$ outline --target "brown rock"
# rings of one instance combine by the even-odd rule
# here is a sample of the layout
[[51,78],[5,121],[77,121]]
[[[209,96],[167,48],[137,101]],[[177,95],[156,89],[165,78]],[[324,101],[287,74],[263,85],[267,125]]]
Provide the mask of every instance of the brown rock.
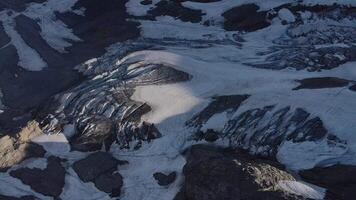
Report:
[[14,136],[16,137],[5,136],[0,139],[0,171],[5,171],[12,166],[20,163],[24,160],[28,158],[35,157],[44,157],[45,151],[42,146],[31,142],[30,140],[38,135],[42,134],[42,132],[38,125],[38,123],[33,121],[34,122],[29,122],[27,126],[21,130],[21,132]]

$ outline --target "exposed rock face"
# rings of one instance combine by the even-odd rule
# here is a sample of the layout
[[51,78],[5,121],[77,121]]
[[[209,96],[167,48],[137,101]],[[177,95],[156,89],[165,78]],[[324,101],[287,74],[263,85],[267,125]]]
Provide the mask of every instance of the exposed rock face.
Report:
[[257,159],[242,153],[236,153],[223,150],[208,146],[196,145],[184,152],[188,163],[184,167],[183,172],[185,176],[185,180],[181,190],[175,200],[212,200],[223,199],[227,200],[252,199],[303,199],[298,197],[284,193],[278,188],[278,182],[284,180],[295,180],[292,176],[274,165],[273,162]]
[[321,77],[319,78],[309,78],[301,80],[299,80],[297,81],[301,84],[299,86],[293,89],[293,90],[306,89],[318,89],[327,88],[344,87],[348,85],[349,85],[350,81],[333,77]]
[[105,142],[105,141],[109,141],[108,142],[107,146],[110,147],[110,140],[113,140],[114,134],[113,136],[114,129],[113,122],[109,120],[104,118],[102,119],[94,119],[96,118],[90,120],[91,127],[86,127],[80,132],[82,133],[77,135],[76,134],[74,138],[72,138],[71,143],[72,149],[82,151],[91,151],[100,150]]
[[39,128],[37,122],[30,122],[21,132],[14,137],[8,136],[3,136],[0,140],[0,171],[5,171],[12,166],[20,163],[24,160],[28,158],[35,157],[44,157],[45,151],[42,146],[31,142],[30,139],[31,139],[43,133]]
[[110,154],[102,152],[98,152],[90,155],[86,158],[78,161],[73,164],[73,168],[83,182],[93,182],[98,189],[105,192],[110,194],[112,196],[119,196],[121,192],[121,188],[123,184],[122,177],[117,171],[117,166],[120,164],[124,164],[125,162],[117,160],[118,159],[113,158]]
[[356,194],[356,167],[354,166],[338,165],[333,166],[324,168],[318,167],[312,169],[299,172],[300,176],[310,182],[326,188],[327,192],[325,199],[345,199],[345,200],[354,198]]
[[62,192],[65,182],[64,183],[65,177],[65,173],[66,173],[64,168],[61,164],[61,159],[54,157],[49,157],[48,160],[47,168],[43,170],[36,168],[32,169],[28,168],[22,168],[10,171],[10,175],[19,179],[25,184],[30,186],[34,191],[38,192],[47,196],[58,197]]
[[158,172],[154,174],[153,173],[153,177],[157,180],[158,184],[162,186],[166,186],[174,182],[176,178],[177,175],[176,172],[172,172],[167,175],[163,173],[159,172]]
[[254,4],[244,4],[246,5],[239,6],[231,9],[222,14],[225,19],[224,26],[224,28],[229,31],[234,31],[238,30],[239,31],[254,31],[269,26],[270,24],[267,20],[267,12],[265,11],[258,11],[260,7]]

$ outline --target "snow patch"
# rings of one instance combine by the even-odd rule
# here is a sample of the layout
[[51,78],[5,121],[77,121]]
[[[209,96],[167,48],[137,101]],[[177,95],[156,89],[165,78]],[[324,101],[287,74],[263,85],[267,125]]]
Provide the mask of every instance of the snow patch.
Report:
[[278,185],[286,192],[302,196],[309,199],[321,200],[324,199],[325,195],[326,189],[304,182],[300,181],[290,181],[284,180],[286,181],[279,181]]
[[296,18],[295,20],[295,17],[291,11],[285,8],[282,8],[278,13],[278,15],[280,19],[285,21],[289,23],[294,22],[295,22]]

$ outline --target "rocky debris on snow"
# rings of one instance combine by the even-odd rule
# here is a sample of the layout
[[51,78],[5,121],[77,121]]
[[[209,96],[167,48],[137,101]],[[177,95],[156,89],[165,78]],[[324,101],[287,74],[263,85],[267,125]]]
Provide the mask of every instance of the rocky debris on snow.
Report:
[[87,157],[74,163],[72,167],[79,177],[83,182],[93,182],[98,189],[105,192],[110,194],[112,196],[119,196],[121,192],[121,188],[123,185],[122,176],[117,172],[117,168],[119,164],[126,164],[126,162],[115,159],[111,154],[103,152],[98,152],[91,154]]
[[28,168],[21,168],[14,170],[10,171],[10,175],[21,180],[24,184],[28,185],[35,191],[47,196],[58,197],[62,192],[65,182],[65,174],[66,172],[64,168],[61,163],[61,159],[52,156],[47,159],[48,163],[46,169],[32,168],[34,169]]
[[343,79],[332,77],[320,77],[316,78],[308,78],[300,80],[297,81],[301,84],[292,90],[309,89],[314,89],[331,88],[344,87],[348,85],[349,85],[350,81]]
[[[257,53],[257,55],[266,57],[262,61],[246,63],[259,68],[277,69],[294,68],[298,70],[306,69],[310,71],[316,71],[335,68],[347,62],[356,60],[355,53],[356,51],[354,34],[356,33],[355,27],[351,25],[356,18],[354,14],[354,7],[331,5],[319,5],[311,6],[295,4],[285,4],[268,11],[268,18],[272,19],[279,15],[282,24],[284,24],[286,29],[286,34],[282,34],[277,38],[272,40],[273,45],[262,51]],[[346,20],[350,22],[345,24]]]
[[[121,148],[138,149],[145,143],[161,136],[161,134],[154,125],[146,122],[141,122],[141,117],[152,109],[144,102],[133,101],[130,97],[133,95],[135,86],[166,84],[187,81],[192,77],[188,74],[165,65],[133,63],[123,63],[118,66],[116,64],[117,58],[110,61],[112,65],[118,67],[110,73],[105,72],[101,74],[100,71],[93,71],[94,74],[87,74],[90,78],[97,72],[99,72],[100,76],[96,76],[73,89],[67,93],[62,94],[62,98],[66,100],[59,106],[55,103],[51,106],[59,110],[52,120],[58,121],[58,123],[53,123],[47,122],[44,126],[46,127],[45,131],[61,129],[69,120],[75,125],[76,135],[70,139],[71,144],[73,149],[83,151],[92,151],[101,149],[104,145],[107,150],[115,139]],[[102,63],[101,58],[94,63]]]
[[165,186],[169,185],[175,181],[177,175],[176,172],[172,172],[168,174],[169,175],[159,172],[157,172],[153,174],[153,176],[156,180],[159,185],[161,186]]
[[[338,146],[345,149],[345,141],[341,140],[327,130],[319,117],[311,117],[311,114],[300,108],[294,109],[287,107],[276,109],[275,106],[265,106],[267,107],[248,110],[233,117],[228,117],[225,121],[222,130],[218,132],[213,130],[207,131],[203,131],[199,121],[190,121],[191,125],[198,127],[197,133],[196,135],[198,139],[205,139],[209,142],[208,133],[215,141],[217,136],[220,138],[228,138],[231,147],[236,147],[248,150],[250,153],[273,157],[276,155],[281,144],[286,141],[294,143],[299,143],[309,141],[321,141],[326,140],[330,146]],[[215,107],[223,107],[224,103],[220,102],[221,106],[217,101]],[[196,116],[207,116],[200,113]],[[205,121],[210,120],[207,117]],[[232,112],[232,114],[236,112],[236,110]]]
[[356,194],[356,166],[340,165],[335,165],[329,167],[321,168],[323,167],[318,167],[308,170],[304,170],[299,172],[300,176],[304,179],[310,182],[325,188],[327,189],[327,191],[325,199],[338,199],[342,200],[353,199]]
[[41,146],[32,142],[31,143],[31,139],[43,133],[42,132],[38,125],[38,123],[34,121],[28,123],[26,127],[22,129],[22,131],[13,137],[11,136],[3,136],[0,140],[0,171],[5,171],[12,166],[20,163],[24,160],[33,157],[44,157],[45,151],[42,146]]
[[265,160],[250,156],[245,153],[232,151],[215,147],[202,145],[195,145],[184,152],[187,162],[183,169],[185,179],[182,187],[175,199],[180,200],[192,199],[197,200],[212,200],[223,199],[228,200],[251,199],[268,199],[273,200],[286,199],[304,199],[294,195],[286,193],[278,186],[279,182],[287,180],[294,181],[294,177],[282,169],[279,165],[273,161]]

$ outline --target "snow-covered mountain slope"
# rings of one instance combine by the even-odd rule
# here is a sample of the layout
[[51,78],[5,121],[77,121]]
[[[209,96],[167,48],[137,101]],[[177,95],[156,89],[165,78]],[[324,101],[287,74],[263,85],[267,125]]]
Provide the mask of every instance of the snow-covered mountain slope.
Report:
[[[140,37],[136,38],[130,32],[126,38],[125,30],[109,32],[109,36],[124,34],[122,39],[108,39],[104,45],[110,45],[102,55],[92,57],[74,68],[85,77],[80,83],[57,93],[36,109],[33,114],[43,132],[27,138],[25,142],[1,141],[5,144],[27,145],[28,141],[37,144],[28,151],[32,153],[26,156],[26,149],[6,146],[6,155],[18,155],[15,163],[20,163],[0,175],[0,190],[1,195],[20,197],[28,195],[41,199],[106,199],[117,198],[130,200],[141,199],[189,199],[204,187],[212,188],[216,185],[200,187],[195,190],[187,190],[186,185],[202,182],[215,183],[201,174],[192,177],[191,169],[204,174],[216,165],[216,176],[229,177],[229,170],[236,170],[234,166],[230,166],[234,156],[243,154],[226,153],[222,150],[208,150],[204,147],[193,147],[205,165],[194,165],[195,159],[184,151],[195,144],[209,143],[225,148],[247,152],[251,155],[271,159],[248,165],[252,171],[262,170],[261,181],[272,173],[279,178],[265,185],[261,184],[247,189],[273,192],[272,199],[348,199],[353,193],[352,189],[335,190],[334,185],[329,183],[318,184],[318,180],[312,179],[313,185],[300,180],[278,169],[276,161],[285,166],[291,173],[317,173],[325,167],[344,165],[352,171],[356,162],[356,100],[356,40],[356,9],[353,1],[299,1],[286,0],[268,1],[199,0],[195,1],[131,0],[119,7],[128,12],[123,23],[129,32],[139,23]],[[51,48],[62,53],[78,40],[97,41],[84,34],[75,34],[71,26],[86,30],[87,24],[75,18],[82,15],[91,20],[98,16],[90,3],[75,7],[73,0],[47,11],[56,13],[70,9],[72,13],[62,17],[50,26],[46,20],[40,25],[42,32],[41,36]],[[30,4],[21,12],[24,16],[36,5],[41,7],[29,14],[29,18],[34,19],[55,3],[50,1],[44,3]],[[113,15],[105,15],[96,23],[113,24]],[[52,182],[43,177],[53,176],[53,169],[60,171],[58,179]],[[40,188],[30,174],[36,174],[40,182],[53,188]],[[7,101],[0,102],[0,116],[6,114]],[[214,199],[213,196],[198,194],[193,199]],[[234,181],[226,181],[224,187],[238,187]],[[15,30],[2,22],[8,36],[13,37],[8,30]],[[29,46],[22,48],[11,42],[19,54]],[[4,12],[7,21],[15,20],[15,15],[9,15]],[[155,177],[164,177],[158,183],[169,182],[164,186],[157,184]],[[344,184],[351,188],[355,186],[354,182],[345,180]],[[45,158],[38,158],[42,151],[36,145],[46,151]],[[205,159],[210,159],[213,154],[214,161],[211,166]],[[172,174],[175,180],[171,180],[163,174]],[[44,32],[56,28],[62,31]],[[38,132],[37,128],[27,132]]]

